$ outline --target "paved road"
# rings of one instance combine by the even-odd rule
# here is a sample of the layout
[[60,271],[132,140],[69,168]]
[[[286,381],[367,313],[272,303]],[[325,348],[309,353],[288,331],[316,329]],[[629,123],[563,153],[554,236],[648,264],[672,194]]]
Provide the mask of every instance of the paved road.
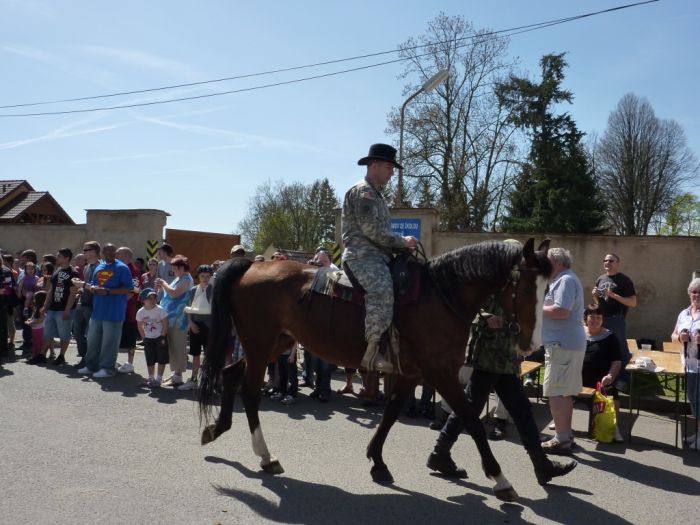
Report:
[[[151,392],[141,386],[145,365],[142,353],[136,355],[137,374],[100,380],[79,377],[70,366],[56,369],[9,361],[0,372],[0,471],[3,483],[0,510],[0,523],[14,524],[151,523],[215,524],[258,523],[333,524],[358,523],[606,523],[696,523],[700,504],[700,454],[651,447],[673,439],[673,426],[667,419],[644,414],[636,424],[633,445],[600,445],[585,439],[586,415],[577,409],[574,426],[579,431],[578,468],[546,489],[537,485],[528,460],[516,438],[492,444],[496,455],[521,497],[516,504],[504,504],[491,495],[491,485],[480,470],[474,445],[466,435],[455,446],[455,457],[468,468],[470,478],[456,483],[430,474],[424,463],[437,435],[421,420],[403,419],[391,432],[385,457],[397,483],[386,487],[372,484],[364,451],[380,416],[379,409],[363,409],[353,396],[339,396],[324,406],[302,394],[291,408],[263,399],[262,425],[270,450],[279,457],[287,473],[276,477],[260,473],[243,413],[234,414],[234,427],[212,444],[200,447],[197,411],[190,393],[163,389]],[[542,429],[549,421],[545,404],[535,408]],[[333,386],[342,387],[341,374]],[[74,351],[71,347],[69,362],[74,362]]]

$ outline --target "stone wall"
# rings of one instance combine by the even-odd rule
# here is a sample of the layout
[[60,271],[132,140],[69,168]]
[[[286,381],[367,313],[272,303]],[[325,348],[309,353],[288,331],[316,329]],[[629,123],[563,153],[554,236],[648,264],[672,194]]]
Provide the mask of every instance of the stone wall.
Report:
[[103,244],[110,242],[118,246],[129,246],[134,252],[135,257],[146,257],[146,240],[156,240],[161,241],[168,214],[161,210],[139,210],[87,210],[87,224],[75,225],[52,225],[6,224],[0,225],[0,247],[12,253],[29,248],[36,250],[38,254],[55,253],[59,248],[68,247],[76,253],[81,250],[84,242],[90,240],[95,240]]
[[[628,313],[628,337],[638,339],[644,338],[653,339],[659,343],[669,340],[679,311],[689,305],[687,286],[696,270],[700,269],[700,237],[653,236],[572,235],[535,235],[535,247],[546,237],[550,238],[552,247],[559,246],[570,250],[573,260],[572,270],[579,276],[584,287],[587,303],[592,301],[591,291],[598,276],[604,273],[603,262],[604,255],[611,252],[617,254],[621,259],[620,269],[634,281],[639,305]],[[455,232],[438,231],[439,217],[434,209],[392,209],[392,219],[421,219],[421,241],[428,257],[436,256],[464,245],[489,240],[500,240],[515,238],[523,242],[532,235]],[[338,210],[337,221],[336,242],[340,243],[340,210]]]

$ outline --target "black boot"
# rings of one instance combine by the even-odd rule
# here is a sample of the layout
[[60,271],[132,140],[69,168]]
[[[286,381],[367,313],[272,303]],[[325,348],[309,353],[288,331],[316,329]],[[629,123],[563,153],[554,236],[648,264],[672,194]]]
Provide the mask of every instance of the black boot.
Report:
[[445,477],[464,479],[468,477],[465,469],[458,467],[451,458],[450,450],[451,446],[446,446],[438,442],[435,447],[434,451],[430,455],[427,462],[428,468],[437,471]]
[[539,485],[544,486],[554,478],[568,474],[577,466],[577,462],[573,460],[567,461],[560,461],[551,459],[540,451],[529,453],[531,457],[535,470],[535,472]]

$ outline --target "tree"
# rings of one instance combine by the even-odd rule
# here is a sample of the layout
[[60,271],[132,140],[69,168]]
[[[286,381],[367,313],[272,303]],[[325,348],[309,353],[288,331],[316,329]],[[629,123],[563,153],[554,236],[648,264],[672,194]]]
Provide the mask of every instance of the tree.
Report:
[[510,193],[508,215],[503,221],[503,228],[510,231],[573,233],[584,233],[598,231],[603,218],[602,207],[597,199],[592,172],[582,140],[584,134],[579,131],[572,117],[568,113],[554,114],[554,106],[566,102],[571,103],[574,95],[561,87],[567,63],[563,54],[544,55],[540,61],[542,80],[538,83],[525,78],[512,75],[509,80],[498,87],[498,93],[503,105],[512,109],[512,122],[529,135],[531,139],[530,151],[526,161],[521,163],[514,187]]
[[340,205],[332,187],[326,178],[308,185],[298,182],[289,184],[279,181],[272,185],[269,181],[258,187],[255,195],[250,199],[248,213],[239,226],[244,242],[258,252],[262,251],[270,245],[313,252],[320,244],[334,241],[335,209]]
[[700,202],[696,196],[690,193],[683,193],[676,198],[669,208],[663,219],[657,228],[657,233],[664,235],[677,235],[696,236],[700,235]]
[[684,185],[697,176],[698,161],[686,145],[686,137],[680,125],[674,121],[658,119],[648,101],[630,93],[624,96],[609,117],[607,127],[602,138],[596,148],[596,164],[597,178],[602,192],[610,205],[607,211],[608,219],[618,233],[624,235],[646,235],[653,221],[668,210],[680,194]]
[[[407,66],[400,78],[416,77],[420,85],[443,68],[450,70],[450,77],[432,92],[418,97],[407,107],[404,131],[404,158],[405,205],[434,205],[439,209],[444,229],[491,230],[495,225],[505,190],[510,184],[515,145],[511,138],[515,128],[509,121],[509,112],[494,94],[494,83],[512,68],[505,60],[508,40],[483,31],[477,31],[462,16],[451,17],[441,14],[429,24],[426,34],[416,39],[412,38],[400,45],[400,56],[407,59]],[[400,109],[395,107],[390,114],[387,132],[395,136],[397,144],[400,131]],[[404,88],[404,96],[415,92],[419,87],[411,83]]]

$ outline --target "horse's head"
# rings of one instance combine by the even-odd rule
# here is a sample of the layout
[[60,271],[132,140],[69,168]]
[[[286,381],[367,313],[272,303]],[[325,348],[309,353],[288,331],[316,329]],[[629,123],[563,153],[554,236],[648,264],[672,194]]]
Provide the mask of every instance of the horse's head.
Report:
[[524,246],[520,263],[513,266],[508,282],[501,292],[500,303],[509,315],[509,319],[505,319],[513,333],[517,335],[519,347],[526,351],[531,343],[536,347],[541,345],[542,308],[548,279],[552,269],[549,261],[546,256],[550,241],[545,239],[535,252],[534,247],[534,239],[530,238]]

